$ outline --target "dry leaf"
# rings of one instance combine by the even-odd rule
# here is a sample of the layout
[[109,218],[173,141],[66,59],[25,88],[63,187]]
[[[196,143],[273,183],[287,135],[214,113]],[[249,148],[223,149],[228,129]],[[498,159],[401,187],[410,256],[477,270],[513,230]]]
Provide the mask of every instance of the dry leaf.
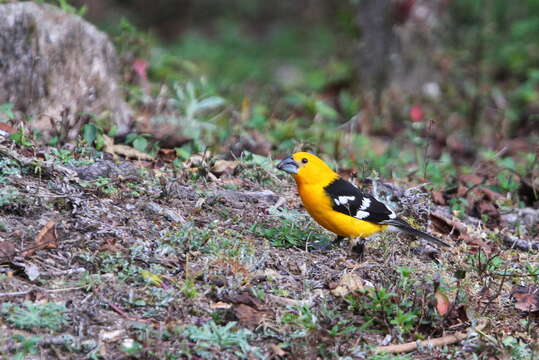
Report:
[[163,160],[163,161],[167,162],[171,162],[175,160],[176,158],[176,151],[173,149],[171,149],[161,148],[158,153]]
[[210,308],[215,310],[218,309],[228,309],[232,307],[232,305],[228,303],[224,302],[218,302],[213,304],[212,305],[211,303]]
[[228,175],[232,175],[234,171],[238,165],[238,161],[222,160],[217,160],[211,170],[216,175],[220,176],[224,174]]
[[363,280],[356,273],[350,272],[351,273],[346,273],[342,276],[337,285],[331,292],[335,296],[339,296],[343,297],[348,294],[354,291],[359,290],[363,288]]
[[439,289],[438,288],[435,292],[436,304],[436,308],[438,312],[441,316],[445,316],[446,315],[449,308],[450,304],[448,297]]
[[106,135],[103,135],[105,144],[104,151],[113,154],[114,157],[117,157],[117,155],[121,155],[127,158],[131,158],[141,160],[153,160],[154,158],[150,155],[146,153],[137,150],[131,146],[114,144],[114,140]]
[[15,249],[14,245],[10,242],[6,241],[0,241],[0,263],[8,262],[15,254]]
[[287,354],[284,350],[277,345],[270,343],[269,346],[270,350],[274,356],[283,357],[285,357]]
[[51,249],[58,247],[57,239],[56,226],[55,228],[56,223],[51,220],[44,226],[36,236],[34,243],[35,245],[30,248],[22,253],[23,257],[31,256],[35,251],[47,248]]
[[441,205],[446,205],[446,202],[443,193],[440,191],[434,191],[434,189],[431,193],[432,197],[434,203]]
[[516,300],[515,304],[515,308],[522,311],[527,312],[534,312],[539,311],[539,288],[527,287],[518,287],[513,290],[512,296]]
[[257,327],[264,318],[266,314],[262,311],[259,311],[247,305],[243,304],[238,305],[234,306],[233,311],[236,317],[239,321],[242,326],[252,329]]

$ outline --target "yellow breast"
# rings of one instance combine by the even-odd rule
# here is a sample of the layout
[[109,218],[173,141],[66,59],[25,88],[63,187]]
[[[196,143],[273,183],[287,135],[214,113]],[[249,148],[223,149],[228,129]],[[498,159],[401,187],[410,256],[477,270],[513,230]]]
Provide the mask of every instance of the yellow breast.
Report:
[[338,212],[332,209],[331,199],[327,197],[323,188],[315,185],[299,185],[298,190],[304,206],[309,213],[321,226],[338,235],[348,237],[367,237],[375,233],[385,229],[388,225],[381,225],[357,219],[357,218]]

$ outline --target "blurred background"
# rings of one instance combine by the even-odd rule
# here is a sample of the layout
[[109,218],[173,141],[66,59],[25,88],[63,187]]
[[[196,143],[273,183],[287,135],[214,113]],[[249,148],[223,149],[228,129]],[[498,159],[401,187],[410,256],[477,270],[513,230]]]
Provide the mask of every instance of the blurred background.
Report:
[[[297,0],[293,1],[217,0],[92,0],[69,3],[88,20],[111,35],[122,58],[129,102],[137,109],[141,133],[155,133],[155,125],[176,122],[186,143],[177,139],[168,144],[157,135],[148,140],[161,140],[159,146],[181,148],[184,155],[206,148],[237,155],[243,150],[277,157],[298,148],[324,153],[351,166],[378,169],[391,175],[403,168],[407,173],[422,168],[426,173],[451,164],[471,164],[479,157],[511,156],[518,161],[535,161],[539,134],[539,0],[506,1],[502,0]],[[162,99],[186,105],[179,116],[168,115]]]

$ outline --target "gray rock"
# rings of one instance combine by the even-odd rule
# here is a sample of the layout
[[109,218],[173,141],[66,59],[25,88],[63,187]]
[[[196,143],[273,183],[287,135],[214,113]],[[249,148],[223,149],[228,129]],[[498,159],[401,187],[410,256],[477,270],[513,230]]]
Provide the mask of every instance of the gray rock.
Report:
[[55,135],[73,139],[78,135],[81,127],[88,118],[88,114],[103,115],[109,116],[112,124],[118,125],[120,135],[128,132],[132,121],[131,111],[122,96],[118,82],[118,60],[114,47],[106,35],[91,24],[76,15],[66,13],[54,6],[30,2],[0,3],[0,103],[10,103],[15,105],[14,109],[20,120],[32,116],[32,126],[42,131],[45,139]]

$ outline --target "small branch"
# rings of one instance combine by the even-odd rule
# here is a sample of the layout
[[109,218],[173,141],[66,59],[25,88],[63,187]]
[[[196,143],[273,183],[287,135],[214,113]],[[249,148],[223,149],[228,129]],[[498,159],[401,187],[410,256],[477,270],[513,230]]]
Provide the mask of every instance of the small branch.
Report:
[[[61,335],[57,336],[46,336],[42,337],[38,342],[38,346],[55,345],[63,345],[74,342],[75,338],[70,335]],[[7,353],[17,351],[21,349],[25,345],[21,344],[12,344],[0,348],[0,353]]]
[[443,346],[452,344],[467,338],[468,333],[464,332],[460,332],[454,334],[420,342],[412,342],[401,344],[392,345],[376,347],[375,352],[377,353],[382,352],[395,353],[399,353],[408,352],[416,350],[420,346],[428,347]]
[[483,323],[474,328],[474,327],[469,328],[467,332],[459,332],[451,335],[447,335],[439,338],[431,339],[423,341],[419,341],[385,346],[380,346],[375,349],[375,353],[385,352],[392,353],[397,353],[410,352],[415,350],[419,347],[438,347],[453,344],[465,339],[472,332],[481,332],[486,325],[486,323]]
[[309,302],[304,300],[297,300],[283,297],[274,295],[272,294],[266,294],[266,296],[270,301],[284,305],[298,306],[302,306],[309,305]]
[[28,290],[16,292],[4,293],[0,293],[0,299],[6,297],[12,297],[23,296],[28,294],[35,290],[36,289],[30,289]]

